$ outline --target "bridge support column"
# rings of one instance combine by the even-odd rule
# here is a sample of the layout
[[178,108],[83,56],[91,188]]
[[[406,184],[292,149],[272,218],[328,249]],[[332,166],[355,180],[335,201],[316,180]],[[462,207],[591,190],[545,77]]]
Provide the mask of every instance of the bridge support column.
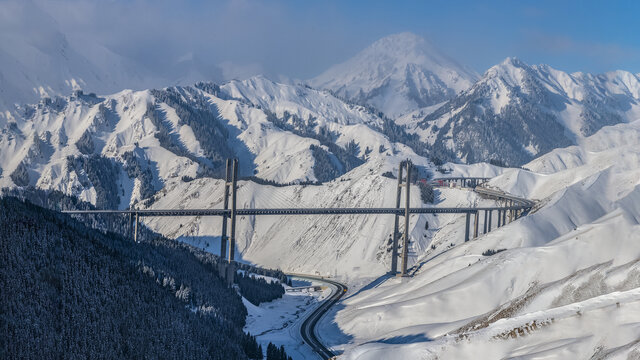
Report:
[[468,211],[466,214],[465,237],[464,238],[465,243],[466,242],[469,241],[470,225],[470,214]]
[[[392,237],[393,241],[392,246],[392,250],[391,267],[390,274],[394,275],[397,274],[398,250],[399,221],[399,213],[394,214],[394,227]],[[402,181],[404,165],[400,163],[398,171],[398,178],[396,198],[396,209],[400,209],[401,202],[402,188]]]
[[138,223],[139,221],[138,214],[136,211],[135,216],[134,234],[134,242],[136,243],[138,242],[137,238],[138,228]]
[[231,230],[229,240],[229,252],[228,259],[230,263],[234,261],[235,253],[236,226],[236,216],[237,194],[237,183],[238,163],[238,159],[233,159],[232,164],[232,174],[231,191],[232,195],[231,202]]
[[489,210],[488,227],[487,233],[488,232],[490,232],[492,227],[492,210]]
[[497,210],[497,216],[498,214],[497,221],[497,226],[496,226],[497,228],[501,227],[501,221],[502,217],[501,210]]
[[[129,213],[128,227],[127,230],[130,235],[130,236],[134,237],[133,230],[133,214],[131,213]],[[131,209],[130,207],[129,209]]]
[[476,238],[478,237],[479,221],[479,211],[476,211],[474,215],[474,238]]
[[503,210],[503,214],[502,215],[503,217],[502,222],[502,226],[506,225],[506,216],[507,210]]
[[[229,199],[229,191],[231,184],[231,159],[226,159],[226,169],[225,180],[223,204],[223,209],[228,211]],[[222,216],[222,230],[221,239],[220,256],[223,260],[227,255],[227,244],[228,238],[227,233],[228,217],[226,214]]]
[[489,210],[485,210],[484,213],[483,234],[485,234],[487,233],[487,223]]
[[411,177],[412,163],[407,160],[406,163],[406,169],[405,192],[405,226],[403,242],[402,257],[402,264],[401,275],[402,277],[407,276],[407,268],[409,240],[409,233],[410,211],[410,187]]

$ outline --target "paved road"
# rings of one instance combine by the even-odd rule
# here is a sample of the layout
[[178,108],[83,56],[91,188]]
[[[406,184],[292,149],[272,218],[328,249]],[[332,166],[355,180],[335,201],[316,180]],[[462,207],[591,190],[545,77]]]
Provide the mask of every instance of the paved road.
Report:
[[313,350],[323,359],[330,359],[336,355],[329,349],[323,345],[317,337],[315,331],[315,327],[318,322],[327,311],[332,306],[346,293],[347,289],[346,285],[340,283],[335,281],[313,276],[307,275],[289,274],[292,276],[313,281],[319,281],[328,283],[336,287],[336,291],[307,317],[302,324],[300,329],[303,340],[312,347]]

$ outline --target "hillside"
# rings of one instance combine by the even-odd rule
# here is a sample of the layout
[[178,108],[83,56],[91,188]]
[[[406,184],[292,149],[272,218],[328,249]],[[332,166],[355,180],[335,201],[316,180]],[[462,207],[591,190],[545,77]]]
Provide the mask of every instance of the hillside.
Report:
[[77,91],[67,97],[46,98],[36,104],[20,106],[4,120],[0,119],[0,187],[33,186],[43,189],[58,190],[101,207],[124,208],[148,198],[174,180],[222,176],[225,158],[232,157],[240,158],[240,176],[274,184],[327,182],[376,157],[402,153],[409,156],[413,151],[400,144],[394,144],[381,132],[385,121],[363,107],[346,103],[325,92],[298,86],[277,84],[260,76],[244,81],[233,81],[220,86],[210,83],[200,83],[190,87],[174,87],[141,91],[126,91],[102,97]]
[[9,197],[0,198],[0,244],[1,250],[0,286],[11,291],[3,291],[0,304],[3,321],[0,339],[0,352],[3,358],[55,358],[64,357],[101,358],[106,357],[129,358],[162,358],[241,359],[262,357],[254,338],[242,332],[247,312],[239,295],[225,284],[212,264],[198,259],[185,246],[176,246],[171,242],[159,239],[137,244],[114,233],[104,233],[91,229],[67,216]]
[[431,108],[426,112],[417,112],[399,120],[410,132],[418,134],[422,140],[432,146],[434,155],[446,159],[459,159],[466,163],[495,160],[512,166],[521,165],[556,148],[575,144],[580,140],[593,134],[604,126],[640,119],[640,78],[628,72],[619,71],[598,75],[583,73],[568,74],[546,65],[529,65],[515,58],[509,58],[490,69],[473,86],[437,108]]
[[[489,183],[506,191],[540,201],[539,208],[532,214],[470,242],[443,251],[438,248],[423,255],[419,269],[414,277],[406,280],[390,279],[374,288],[362,291],[349,297],[333,319],[338,328],[326,322],[320,330],[334,333],[332,341],[346,348],[345,359],[370,359],[401,355],[406,358],[447,359],[468,358],[480,353],[497,358],[521,357],[576,358],[634,358],[640,353],[637,340],[640,335],[640,276],[639,207],[640,143],[638,135],[640,121],[605,128],[581,141],[581,145],[555,150],[524,166],[532,171],[509,169]],[[492,256],[483,255],[486,250],[506,249]]]

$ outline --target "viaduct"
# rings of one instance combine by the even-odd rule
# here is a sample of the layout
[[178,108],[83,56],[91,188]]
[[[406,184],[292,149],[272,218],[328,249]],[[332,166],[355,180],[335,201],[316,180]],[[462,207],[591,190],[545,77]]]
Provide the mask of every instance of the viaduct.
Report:
[[[227,159],[223,205],[223,209],[141,209],[119,210],[68,210],[63,213],[82,215],[93,214],[128,214],[134,221],[133,238],[137,241],[139,217],[158,216],[222,216],[221,257],[226,257],[230,263],[234,261],[237,217],[247,215],[263,216],[268,215],[330,215],[353,214],[389,214],[395,216],[393,235],[392,259],[390,273],[400,276],[407,276],[407,265],[409,238],[409,232],[405,230],[402,239],[402,252],[399,257],[399,220],[403,217],[405,229],[409,229],[409,219],[411,214],[457,213],[466,215],[465,241],[479,236],[481,223],[483,234],[491,231],[494,213],[497,218],[497,228],[529,213],[535,204],[532,201],[482,186],[489,179],[476,177],[452,177],[431,179],[430,185],[438,187],[451,186],[470,188],[483,197],[496,200],[500,205],[489,207],[462,207],[458,208],[432,207],[411,208],[410,201],[412,162],[403,160],[398,171],[395,207],[389,208],[263,208],[237,209],[238,159]],[[403,189],[405,193],[405,203],[401,205],[401,197]],[[401,261],[401,266],[398,272],[398,257]],[[473,215],[473,224],[470,222]]]

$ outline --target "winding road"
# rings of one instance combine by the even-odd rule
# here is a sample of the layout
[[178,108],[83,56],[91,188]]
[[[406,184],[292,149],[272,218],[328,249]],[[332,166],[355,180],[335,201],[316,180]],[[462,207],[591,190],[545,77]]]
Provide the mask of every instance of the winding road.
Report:
[[336,291],[310,314],[303,322],[300,329],[301,335],[304,341],[323,359],[329,359],[335,356],[333,352],[321,343],[321,342],[317,337],[315,331],[315,327],[317,323],[328,310],[332,306],[347,292],[347,286],[335,281],[324,278],[309,275],[289,274],[291,276],[298,278],[314,281],[319,281],[327,283],[336,287]]

